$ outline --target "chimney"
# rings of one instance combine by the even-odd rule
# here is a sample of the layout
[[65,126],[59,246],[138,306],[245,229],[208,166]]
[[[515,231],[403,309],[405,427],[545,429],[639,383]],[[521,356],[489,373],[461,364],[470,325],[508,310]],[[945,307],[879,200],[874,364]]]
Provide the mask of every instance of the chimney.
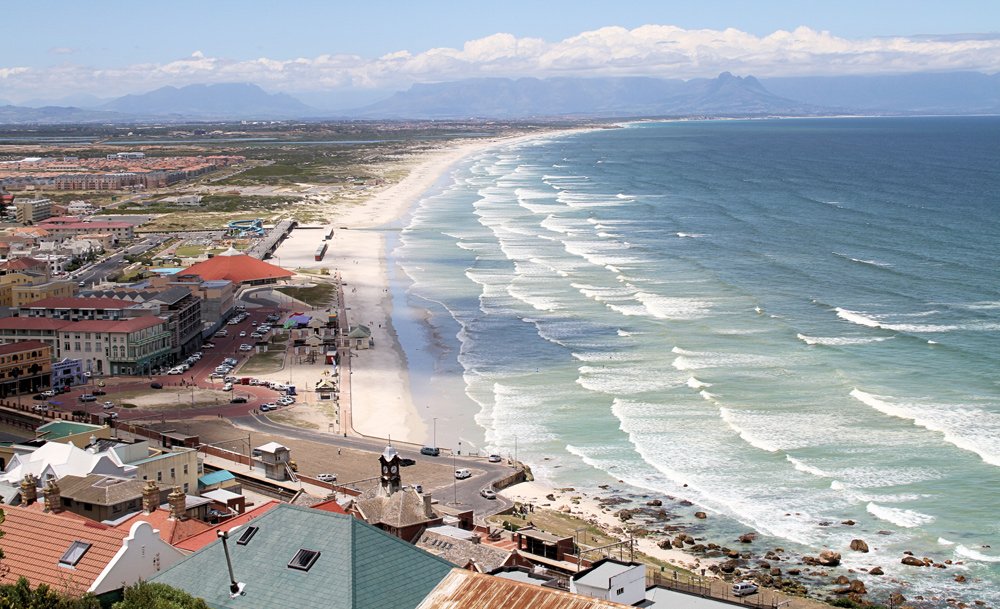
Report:
[[169,519],[174,520],[187,520],[186,509],[186,495],[181,491],[180,487],[175,486],[173,490],[168,496],[168,501],[170,508],[170,514]]
[[26,474],[24,478],[20,483],[21,497],[22,504],[26,506],[34,503],[37,499],[37,479],[31,474]]
[[433,518],[435,515],[432,506],[432,497],[431,493],[427,493],[422,495],[424,507],[425,516],[428,518]]
[[43,490],[44,504],[44,512],[58,513],[63,511],[59,486],[54,479],[49,478]]
[[151,514],[155,512],[160,502],[160,492],[155,482],[151,480],[147,480],[142,492],[142,500],[143,512],[146,514]]

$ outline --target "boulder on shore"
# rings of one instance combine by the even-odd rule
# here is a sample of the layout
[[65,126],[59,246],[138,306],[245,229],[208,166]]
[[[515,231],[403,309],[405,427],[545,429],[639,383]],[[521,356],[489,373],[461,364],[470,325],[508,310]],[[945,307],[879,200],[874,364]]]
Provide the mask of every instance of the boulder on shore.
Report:
[[884,575],[884,570],[879,567],[876,566],[869,570],[869,574],[879,576]]
[[850,544],[850,548],[851,550],[865,553],[869,552],[869,547],[866,542],[860,539],[853,539]]
[[646,505],[654,507],[658,507],[662,506],[662,501],[658,499],[653,499],[655,500],[648,501]]
[[825,550],[819,554],[817,561],[820,565],[833,567],[839,565],[841,560],[841,554],[831,550]]
[[743,534],[739,538],[739,543],[752,543],[756,538],[756,534],[752,532]]
[[707,514],[703,511],[699,511],[694,514],[694,518],[701,519],[705,519],[707,518]]
[[926,566],[924,562],[920,559],[913,556],[907,555],[902,558],[901,563],[905,565],[912,566],[922,567]]

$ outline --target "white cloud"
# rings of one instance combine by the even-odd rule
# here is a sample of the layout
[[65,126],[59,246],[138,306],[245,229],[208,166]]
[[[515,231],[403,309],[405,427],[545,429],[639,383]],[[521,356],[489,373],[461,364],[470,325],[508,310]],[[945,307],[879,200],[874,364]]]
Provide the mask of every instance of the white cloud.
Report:
[[904,37],[848,39],[805,27],[758,36],[732,28],[721,30],[689,30],[667,25],[646,25],[631,30],[620,27],[604,27],[554,42],[499,33],[467,42],[460,48],[433,48],[417,54],[404,49],[371,59],[349,54],[321,55],[313,58],[236,60],[208,56],[197,50],[188,57],[160,64],[137,64],[108,69],[68,65],[34,69],[0,66],[0,93],[21,95],[60,94],[90,91],[107,95],[146,90],[167,84],[178,85],[212,82],[255,82],[267,88],[300,91],[342,88],[403,88],[415,82],[428,82],[487,76],[513,77],[590,76],[627,75],[672,78],[712,77],[723,71],[760,76],[862,74],[957,70],[972,70],[993,73],[1000,71],[1000,40],[995,36]]

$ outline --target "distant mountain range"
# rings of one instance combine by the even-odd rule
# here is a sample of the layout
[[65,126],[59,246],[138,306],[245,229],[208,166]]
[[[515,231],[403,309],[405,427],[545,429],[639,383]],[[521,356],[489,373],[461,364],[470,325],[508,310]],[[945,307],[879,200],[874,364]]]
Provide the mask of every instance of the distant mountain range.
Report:
[[[20,106],[0,105],[0,124],[164,122],[226,120],[307,119],[416,119],[475,118],[512,120],[530,118],[610,118],[676,116],[742,116],[929,113],[956,114],[1000,113],[1000,76],[966,72],[888,76],[805,77],[757,79],[752,76],[738,77],[726,72],[713,79],[682,80],[635,77],[605,78],[480,78],[415,86],[354,110],[325,110],[310,106],[285,93],[269,93],[254,84],[220,84],[165,87],[146,93],[123,96],[109,101],[82,94],[62,99],[80,104],[65,106],[35,99]],[[308,98],[327,107],[344,107],[328,94],[312,93]],[[344,99],[371,99],[370,95],[353,95]]]

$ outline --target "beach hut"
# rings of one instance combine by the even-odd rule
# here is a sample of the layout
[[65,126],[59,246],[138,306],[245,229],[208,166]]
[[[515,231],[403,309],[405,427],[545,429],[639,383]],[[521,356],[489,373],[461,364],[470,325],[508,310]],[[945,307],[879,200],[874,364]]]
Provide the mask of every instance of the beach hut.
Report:
[[348,334],[349,347],[360,350],[370,348],[373,344],[371,331],[367,326],[359,324],[353,327]]
[[335,398],[336,388],[336,383],[330,379],[321,379],[315,383],[315,392],[319,400],[329,400]]

